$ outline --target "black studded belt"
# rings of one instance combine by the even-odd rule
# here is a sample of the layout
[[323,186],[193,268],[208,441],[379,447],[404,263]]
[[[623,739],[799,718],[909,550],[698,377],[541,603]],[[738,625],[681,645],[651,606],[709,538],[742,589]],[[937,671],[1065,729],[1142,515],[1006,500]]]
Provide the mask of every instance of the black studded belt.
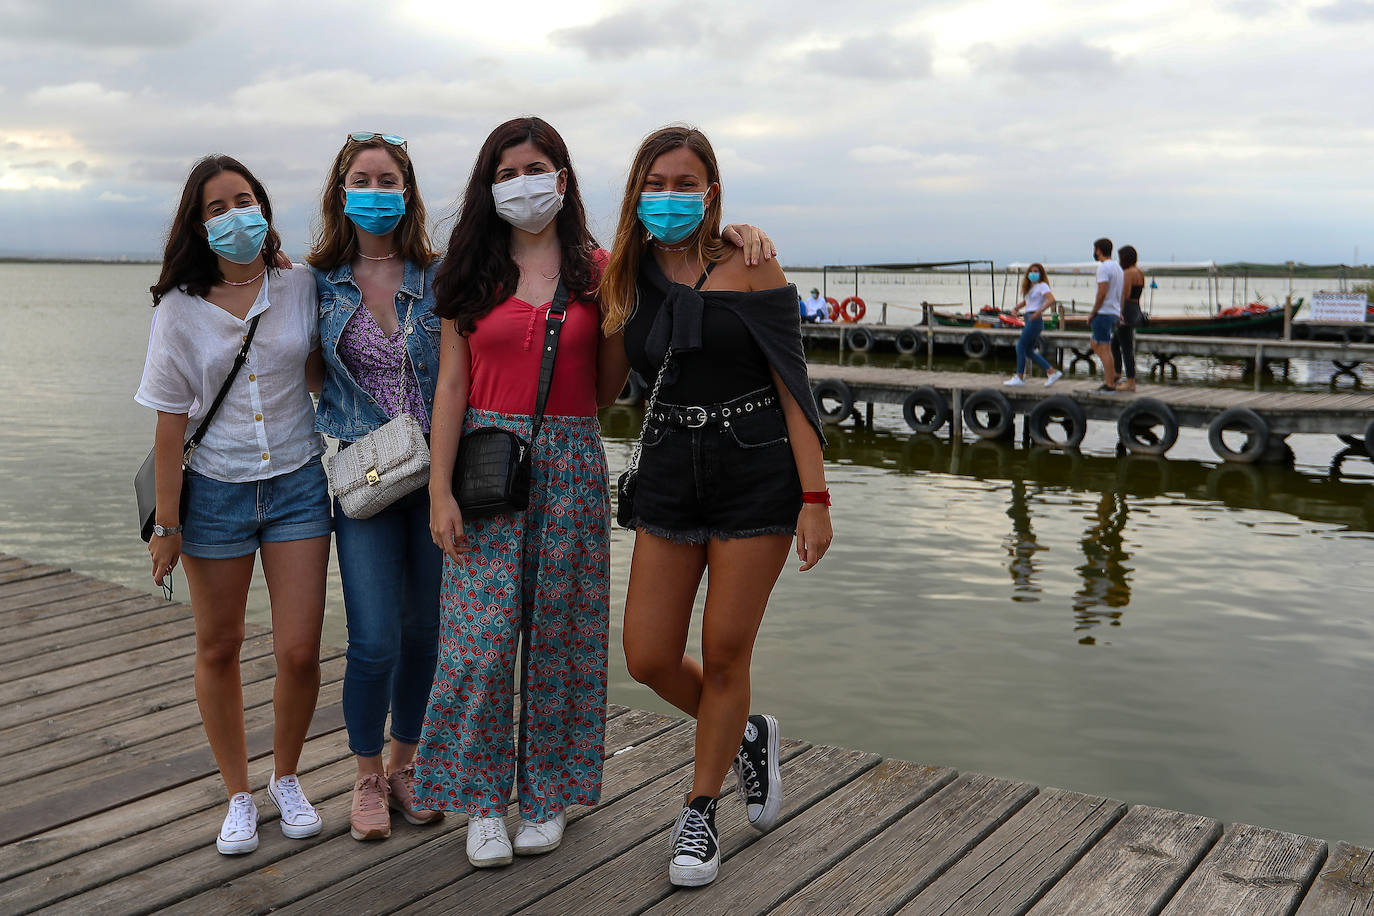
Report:
[[733,418],[772,409],[779,409],[778,395],[770,388],[760,390],[730,401],[711,405],[697,406],[687,406],[658,403],[647,417],[651,421],[689,428],[701,428],[709,424],[728,423]]

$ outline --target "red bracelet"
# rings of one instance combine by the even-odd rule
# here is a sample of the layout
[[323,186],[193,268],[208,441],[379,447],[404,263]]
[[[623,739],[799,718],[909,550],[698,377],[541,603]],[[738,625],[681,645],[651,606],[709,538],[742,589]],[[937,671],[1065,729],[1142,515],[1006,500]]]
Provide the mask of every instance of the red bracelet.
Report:
[[829,489],[818,491],[802,491],[802,500],[803,504],[822,504],[828,507],[831,506],[831,501]]

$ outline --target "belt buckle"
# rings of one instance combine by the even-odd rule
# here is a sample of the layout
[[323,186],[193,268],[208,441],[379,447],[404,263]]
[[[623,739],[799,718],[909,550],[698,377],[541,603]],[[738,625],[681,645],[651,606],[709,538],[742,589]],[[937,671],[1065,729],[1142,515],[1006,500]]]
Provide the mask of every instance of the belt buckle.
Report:
[[704,407],[698,406],[685,407],[684,410],[688,415],[688,419],[684,423],[685,427],[694,429],[705,427],[708,418],[708,414]]

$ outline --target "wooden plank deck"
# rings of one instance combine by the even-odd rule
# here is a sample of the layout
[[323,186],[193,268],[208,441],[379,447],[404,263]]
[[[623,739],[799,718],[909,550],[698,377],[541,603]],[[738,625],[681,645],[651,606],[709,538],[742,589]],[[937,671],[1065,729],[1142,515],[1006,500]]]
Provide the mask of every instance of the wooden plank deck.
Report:
[[[249,856],[221,857],[211,842],[223,813],[223,789],[201,732],[191,684],[190,608],[0,553],[0,687],[7,690],[0,730],[0,781],[7,789],[0,811],[0,912],[237,914],[281,909],[293,913],[525,913],[1024,914],[1288,914],[1312,916],[1374,912],[1374,850],[1295,835],[1076,793],[792,740],[783,743],[784,807],[778,826],[765,835],[750,829],[738,804],[727,798],[717,816],[724,862],[717,883],[704,889],[675,890],[666,879],[666,840],[690,774],[694,732],[690,722],[615,706],[610,709],[602,805],[571,809],[565,845],[556,852],[495,870],[472,870],[464,855],[464,818],[452,815],[437,826],[414,827],[398,819],[386,842],[359,844],[346,831],[354,768],[338,707],[343,663],[338,650],[325,649],[321,701],[301,762],[302,778],[326,820],[322,835],[307,841],[286,840],[273,826],[274,808],[262,797],[261,847]],[[243,654],[251,776],[260,791],[270,769],[270,633],[252,629]]]

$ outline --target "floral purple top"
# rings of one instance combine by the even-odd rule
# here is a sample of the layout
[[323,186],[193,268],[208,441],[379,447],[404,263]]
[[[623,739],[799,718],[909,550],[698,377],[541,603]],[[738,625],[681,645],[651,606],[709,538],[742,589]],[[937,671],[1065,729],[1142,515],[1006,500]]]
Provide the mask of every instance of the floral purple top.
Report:
[[403,335],[415,328],[402,323],[391,337],[387,337],[378,325],[367,307],[363,304],[349,319],[339,339],[338,351],[341,360],[359,386],[370,395],[389,416],[394,418],[404,411],[414,417],[427,435],[430,431],[430,420],[418,385],[407,361]]

